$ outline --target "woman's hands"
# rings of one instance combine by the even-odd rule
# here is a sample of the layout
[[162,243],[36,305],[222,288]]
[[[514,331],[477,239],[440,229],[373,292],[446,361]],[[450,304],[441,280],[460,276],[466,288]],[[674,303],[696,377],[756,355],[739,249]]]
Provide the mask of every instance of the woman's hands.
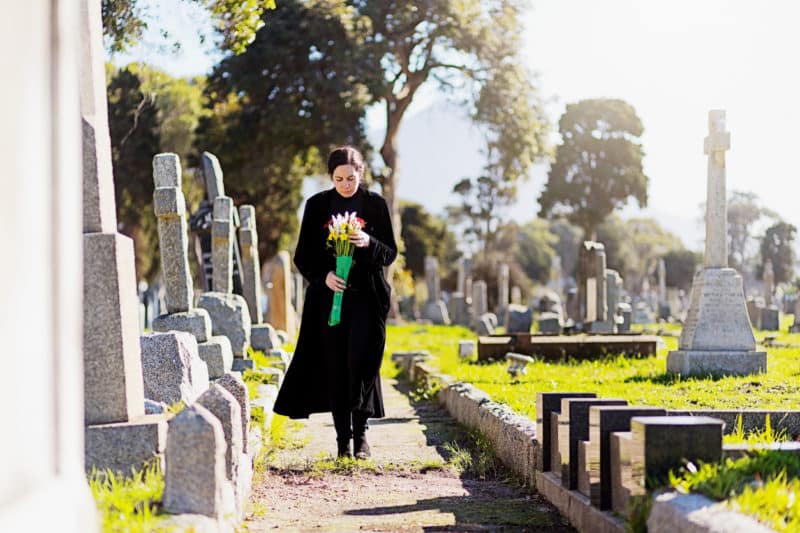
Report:
[[370,243],[370,236],[362,230],[357,233],[351,234],[349,237],[349,241],[354,245],[359,248],[367,247]]
[[335,292],[341,292],[345,289],[346,285],[345,280],[337,276],[333,271],[329,271],[325,279],[325,283],[328,288]]

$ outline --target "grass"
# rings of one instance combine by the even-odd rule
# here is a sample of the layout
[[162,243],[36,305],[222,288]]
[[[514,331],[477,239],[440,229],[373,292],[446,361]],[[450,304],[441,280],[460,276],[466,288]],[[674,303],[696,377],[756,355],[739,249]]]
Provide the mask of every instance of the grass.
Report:
[[102,532],[138,532],[167,531],[167,529],[158,526],[159,519],[158,515],[164,491],[164,478],[157,461],[143,470],[135,471],[132,476],[127,477],[119,476],[111,471],[93,471],[89,477],[89,485],[98,510]]
[[[476,339],[475,334],[463,327],[406,325],[387,327],[387,357],[391,352],[417,349],[430,351],[432,357],[431,364],[455,379],[473,384],[488,394],[496,401],[506,404],[519,413],[535,419],[535,393],[562,390],[595,392],[600,396],[626,399],[631,405],[652,405],[675,409],[704,408],[725,408],[800,409],[800,349],[792,347],[768,347],[768,373],[756,376],[715,378],[683,378],[666,374],[666,352],[677,348],[678,337],[663,337],[667,348],[658,350],[657,356],[636,359],[619,356],[609,356],[593,361],[570,361],[551,363],[538,360],[528,366],[527,374],[513,379],[508,375],[506,361],[478,363],[474,360],[460,360],[457,353],[458,339]],[[777,340],[800,346],[800,334],[780,334]],[[756,338],[761,340],[769,333],[756,331]],[[677,333],[675,325],[666,325],[665,328]],[[383,374],[396,372],[393,364]]]
[[773,430],[769,414],[765,418],[765,426],[763,430],[759,429],[746,433],[744,433],[742,415],[737,416],[737,422],[735,431],[723,437],[724,444],[745,444],[752,445],[767,444],[777,442],[784,442],[790,440],[784,428],[778,431]]

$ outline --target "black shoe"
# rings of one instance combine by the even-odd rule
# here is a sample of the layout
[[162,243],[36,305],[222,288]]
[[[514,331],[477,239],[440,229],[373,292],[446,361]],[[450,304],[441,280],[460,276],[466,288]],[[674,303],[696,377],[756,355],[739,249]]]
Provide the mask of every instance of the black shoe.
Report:
[[360,436],[354,436],[354,440],[355,459],[369,459],[371,456],[370,448],[364,435]]
[[352,458],[353,456],[350,439],[346,441],[338,441],[337,439],[338,458]]

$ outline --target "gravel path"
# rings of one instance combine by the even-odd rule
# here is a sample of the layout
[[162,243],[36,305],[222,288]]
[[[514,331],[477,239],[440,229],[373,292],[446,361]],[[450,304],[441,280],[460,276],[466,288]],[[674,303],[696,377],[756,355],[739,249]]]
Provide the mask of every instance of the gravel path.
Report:
[[438,406],[425,402],[412,405],[401,384],[393,380],[384,380],[383,387],[387,418],[371,421],[368,435],[373,457],[371,462],[338,464],[331,461],[336,450],[335,435],[330,414],[313,415],[296,434],[307,443],[299,449],[278,451],[272,459],[270,468],[256,479],[253,498],[253,513],[242,527],[247,531],[370,531],[394,532],[417,531],[573,531],[555,509],[537,494],[504,481],[506,471],[492,472],[481,479],[470,470],[453,468],[452,452],[443,448],[445,443],[468,443],[471,439]]

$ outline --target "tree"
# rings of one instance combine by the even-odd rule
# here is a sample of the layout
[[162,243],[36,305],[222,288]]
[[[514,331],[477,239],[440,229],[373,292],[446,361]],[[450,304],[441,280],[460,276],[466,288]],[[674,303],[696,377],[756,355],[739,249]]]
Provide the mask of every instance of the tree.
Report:
[[425,256],[433,256],[438,258],[440,266],[446,269],[457,261],[461,254],[458,250],[455,236],[449,229],[445,221],[438,218],[426,211],[422,205],[410,202],[401,202],[402,237],[405,245],[406,267],[419,279],[425,277],[424,260]]
[[[254,38],[256,31],[263,26],[262,16],[266,9],[275,9],[274,0],[255,1],[251,0],[189,0],[204,6],[210,12],[216,28],[222,39],[222,48],[237,53],[242,53],[246,47]],[[139,0],[102,0],[102,19],[109,50],[113,52],[121,52],[136,44],[151,20],[143,10]]]
[[564,216],[583,230],[585,238],[591,238],[599,224],[615,210],[621,207],[631,198],[635,199],[641,208],[647,205],[648,177],[643,173],[642,162],[643,151],[639,139],[643,131],[642,124],[633,107],[624,101],[617,99],[589,99],[568,105],[559,122],[562,143],[557,147],[555,161],[550,169],[545,187],[539,198],[541,208],[540,217],[553,217]]
[[160,149],[158,112],[154,99],[142,92],[141,83],[137,75],[126,68],[121,70],[114,75],[108,88],[108,113],[118,221],[120,231],[134,239],[137,275],[139,279],[152,279],[158,270],[157,235],[152,200],[154,187],[151,167],[148,163]]
[[563,218],[556,218],[558,219],[548,221],[550,231],[555,235],[557,239],[553,246],[557,254],[561,257],[562,269],[565,275],[575,277],[577,274],[577,267],[580,247],[582,242],[582,230]]
[[346,3],[364,20],[363,56],[368,66],[362,73],[373,99],[385,105],[387,126],[380,152],[384,165],[383,171],[376,177],[393,214],[396,232],[400,232],[398,201],[396,193],[400,169],[397,146],[398,132],[409,107],[421,87],[430,81],[449,94],[456,94],[470,110],[473,120],[487,129],[490,138],[487,144],[487,175],[494,175],[493,169],[503,167],[509,180],[525,174],[532,160],[543,152],[546,125],[539,98],[528,73],[519,66],[518,52],[521,48],[521,14],[526,2],[522,0],[493,1],[467,0],[459,2],[393,0],[378,2],[350,0]]
[[690,291],[695,272],[696,265],[702,261],[702,254],[685,249],[673,249],[664,254],[663,258],[665,263],[666,277],[666,285],[670,287],[676,287],[685,291]]
[[757,274],[759,278],[763,279],[764,264],[768,261],[772,261],[775,283],[784,283],[790,281],[793,277],[793,270],[795,258],[794,249],[794,242],[797,230],[795,226],[787,222],[779,221],[768,228],[761,241],[760,248],[761,261]]
[[514,197],[514,189],[503,181],[499,181],[487,176],[481,176],[473,179],[465,178],[454,185],[453,192],[461,198],[461,203],[447,207],[449,221],[453,224],[461,226],[464,241],[474,254],[480,253],[487,257],[493,250],[496,234],[501,225],[501,210],[509,205]]
[[528,277],[545,285],[549,281],[553,257],[556,253],[553,247],[559,239],[551,230],[546,220],[536,218],[517,229],[516,248],[514,258]]
[[207,150],[217,154],[225,172],[227,193],[239,202],[256,205],[260,255],[263,261],[274,255],[279,248],[288,247],[297,230],[297,211],[301,201],[301,187],[304,176],[325,172],[320,154],[327,154],[333,142],[366,145],[362,118],[369,99],[364,85],[359,81],[362,71],[358,58],[359,21],[340,2],[287,0],[280,3],[254,41],[242,55],[227,57],[215,67],[208,80],[206,91],[211,113],[200,121],[197,144],[198,151]]
[[[732,191],[728,199],[727,205],[729,250],[729,265],[743,273],[750,264],[755,254],[751,247],[754,236],[754,228],[763,217],[776,218],[776,214],[760,204],[758,197],[754,192]],[[702,208],[705,212],[705,203]]]

